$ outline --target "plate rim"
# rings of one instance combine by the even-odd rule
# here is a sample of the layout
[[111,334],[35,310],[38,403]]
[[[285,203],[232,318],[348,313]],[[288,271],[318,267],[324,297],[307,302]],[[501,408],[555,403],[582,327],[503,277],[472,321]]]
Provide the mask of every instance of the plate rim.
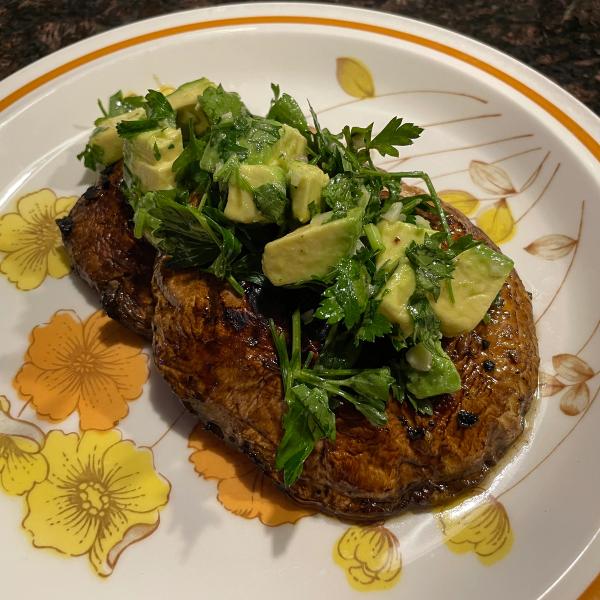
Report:
[[[6,118],[18,117],[19,110],[13,115],[11,109],[28,106],[33,91],[43,92],[45,85],[78,68],[85,68],[96,59],[135,46],[126,42],[150,32],[158,25],[172,24],[158,30],[162,35],[140,40],[137,44],[180,33],[209,30],[230,26],[273,24],[337,26],[360,33],[376,33],[415,43],[410,37],[428,39],[419,34],[409,34],[411,30],[426,30],[443,38],[460,41],[454,53],[443,53],[479,69],[478,65],[457,55],[462,54],[499,71],[539,96],[551,96],[546,101],[586,134],[589,139],[587,143],[566,123],[526,93],[501,77],[495,77],[532,101],[537,111],[541,110],[553,117],[554,126],[564,126],[588,151],[588,156],[600,162],[600,117],[557,83],[525,64],[503,52],[467,36],[436,25],[388,12],[330,4],[299,2],[260,2],[248,4],[231,4],[180,11],[137,21],[104,31],[53,52],[16,71],[0,82],[0,126]],[[573,561],[538,598],[563,598],[565,593],[582,593],[597,574],[597,565],[600,558],[600,531],[597,531],[581,552]],[[67,70],[58,72],[48,79],[43,78],[61,68],[61,64],[77,63]],[[441,45],[452,50],[446,43],[429,40],[440,47],[424,44],[442,53]],[[184,28],[195,21],[204,27]],[[595,138],[587,129],[597,128],[598,134]],[[91,59],[81,62],[76,61],[92,55]],[[103,48],[114,48],[109,52],[101,53]],[[524,76],[526,83],[521,82],[517,75]],[[406,34],[401,37],[393,32]],[[489,74],[496,76],[490,71],[482,69]],[[172,29],[172,33],[162,33]]]
[[[270,24],[311,25],[337,27],[387,36],[428,47],[485,72],[494,77],[526,97],[545,113],[551,116],[564,127],[600,162],[600,142],[587,130],[594,125],[600,129],[600,117],[571,94],[543,74],[491,46],[445,28],[387,12],[329,4],[298,2],[261,2],[249,4],[232,4],[181,11],[138,21],[105,31],[65,47],[38,60],[12,74],[0,82],[0,122],[2,113],[48,83],[97,59],[145,42],[182,33],[232,26]],[[558,101],[572,104],[568,110],[577,112],[577,120],[562,108],[527,83],[489,62],[491,58],[503,62],[533,79],[534,85],[547,86]],[[426,37],[389,26],[388,19],[398,24],[403,23],[418,29],[424,28],[462,42],[475,51],[475,55]],[[180,24],[124,38],[104,46],[98,43],[110,38],[119,38],[120,34],[137,29],[144,30],[152,29],[155,24],[166,21]],[[97,47],[49,70],[44,69],[62,58],[73,54],[81,49]],[[192,22],[193,15],[214,15],[223,17]],[[337,14],[360,17],[358,21],[337,18]],[[292,14],[297,9],[310,13],[305,15]],[[23,83],[19,83],[35,73],[42,73]],[[486,55],[485,60],[477,56],[477,51]],[[241,13],[237,16],[226,16],[232,13]],[[590,122],[581,125],[581,120]],[[386,17],[385,25],[380,23]]]

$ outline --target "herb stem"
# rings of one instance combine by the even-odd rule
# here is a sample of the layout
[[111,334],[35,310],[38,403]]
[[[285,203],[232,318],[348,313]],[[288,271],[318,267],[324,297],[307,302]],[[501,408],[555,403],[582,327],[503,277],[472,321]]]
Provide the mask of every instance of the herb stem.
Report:
[[99,99],[98,98],[97,103],[104,117],[108,117],[108,114],[106,110],[103,105],[102,101]]
[[372,223],[370,223],[364,226],[364,232],[371,248],[374,252],[379,253],[385,249],[381,235],[376,225]]
[[295,373],[295,376],[298,381],[301,381],[323,389],[327,392],[334,396],[339,396],[352,403],[356,403],[353,396],[341,388],[341,384],[345,383],[345,380],[341,380],[334,384],[319,376],[303,370]]
[[441,204],[441,201],[438,195],[428,174],[423,172],[419,172],[421,177],[425,182],[429,192],[431,196],[437,211],[444,231],[446,235],[448,242],[451,238],[451,235],[449,227],[446,216]]
[[238,295],[243,296],[244,294],[244,290],[240,283],[232,276],[234,275],[229,274],[226,279],[231,286],[238,294]]
[[292,371],[299,371],[301,366],[301,318],[300,311],[297,309],[292,316],[292,330],[291,359],[290,363]]
[[451,303],[454,304],[455,302],[455,298],[453,293],[452,282],[451,278],[447,279],[446,280],[446,284],[447,290]]
[[318,373],[323,376],[328,378],[345,377],[350,377],[357,374],[362,371],[359,369],[318,369]]
[[289,402],[289,393],[293,380],[293,375],[287,350],[285,336],[278,331],[274,321],[270,318],[269,326],[278,358],[284,390],[284,394],[285,400]]
[[404,198],[402,198],[402,202],[403,206],[402,209],[402,213],[407,214],[411,212],[415,208],[424,201],[430,199],[430,196],[427,194],[422,194]]

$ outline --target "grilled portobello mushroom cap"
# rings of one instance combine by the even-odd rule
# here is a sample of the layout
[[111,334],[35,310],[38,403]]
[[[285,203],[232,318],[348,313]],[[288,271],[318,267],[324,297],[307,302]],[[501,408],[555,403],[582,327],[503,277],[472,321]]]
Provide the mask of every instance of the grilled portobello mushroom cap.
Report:
[[133,212],[121,190],[122,174],[122,162],[118,162],[103,171],[96,185],[89,188],[78,200],[68,215],[57,222],[62,235],[64,245],[71,260],[74,272],[99,294],[100,302],[108,315],[144,337],[151,339],[151,324],[154,302],[151,291],[151,280],[156,254],[155,249],[147,241],[134,238],[131,220]]
[[[250,284],[241,298],[224,282],[194,270],[172,270],[163,256],[154,261],[154,251],[148,244],[133,237],[130,221],[131,211],[119,190],[116,170],[102,176],[100,184],[84,194],[60,226],[76,271],[97,291],[113,317],[146,336],[152,324],[154,361],[168,383],[189,409],[198,415],[204,426],[247,455],[282,488],[282,475],[275,470],[275,454],[282,435],[281,422],[285,409],[279,368],[268,325],[271,317],[285,330],[291,314],[273,289],[261,289]],[[511,272],[489,314],[491,319],[467,334],[443,340],[443,345],[461,374],[462,390],[435,399],[433,416],[417,415],[409,406],[390,400],[387,408],[388,424],[380,429],[372,426],[354,408],[343,406],[336,412],[337,442],[321,441],[308,459],[299,480],[285,492],[298,501],[315,506],[325,513],[357,521],[373,521],[392,516],[411,506],[438,505],[479,482],[524,429],[524,417],[536,391],[539,360],[530,298],[515,271]],[[493,243],[460,212],[445,206],[453,235],[469,233],[494,248]],[[318,350],[318,336],[305,342]]]
[[[514,270],[503,287],[487,324],[482,323],[472,332],[442,342],[461,375],[462,387],[459,392],[436,399],[433,417],[417,415],[408,405],[390,401],[387,409],[388,425],[378,429],[351,407],[342,407],[336,414],[336,442],[321,441],[308,459],[300,479],[286,491],[293,499],[316,506],[324,512],[347,519],[369,521],[389,517],[411,506],[439,504],[480,481],[523,430],[525,416],[537,387],[538,353],[530,299]],[[282,435],[281,421],[285,410],[279,369],[266,315],[251,292],[239,298],[228,285],[209,275],[191,271],[172,271],[164,258],[157,261],[153,281],[153,292],[156,302],[153,323],[154,362],[174,391],[208,428],[249,456],[281,486],[283,475],[275,470],[275,454]],[[465,232],[490,243],[486,236],[459,213],[446,206],[451,228],[457,234]]]

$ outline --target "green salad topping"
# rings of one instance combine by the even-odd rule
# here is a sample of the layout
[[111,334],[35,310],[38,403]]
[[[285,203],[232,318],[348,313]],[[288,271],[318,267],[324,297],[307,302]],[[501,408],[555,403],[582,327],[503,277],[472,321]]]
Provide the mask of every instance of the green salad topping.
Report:
[[[376,167],[374,156],[399,156],[399,148],[412,144],[424,130],[395,116],[377,133],[373,126],[346,126],[337,134],[322,126],[309,104],[310,123],[295,99],[272,84],[273,97],[266,116],[253,115],[238,95],[202,78],[185,84],[167,96],[151,89],[144,97],[114,94],[104,109],[80,158],[93,170],[124,158],[124,192],[133,209],[134,234],[148,240],[168,259],[170,268],[194,268],[227,281],[240,296],[251,286],[286,288],[297,294],[298,304],[290,306],[288,323],[270,321],[270,329],[281,372],[286,409],[276,463],[289,487],[300,477],[304,463],[320,440],[336,441],[336,410],[356,410],[375,427],[385,427],[388,402],[408,403],[417,413],[432,414],[437,397],[460,390],[460,376],[442,344],[443,335],[460,335],[479,325],[511,270],[513,261],[468,236],[452,236],[442,204],[428,175],[422,171],[386,172]],[[405,186],[406,179],[422,184],[419,189]],[[318,332],[316,345],[305,343]]]

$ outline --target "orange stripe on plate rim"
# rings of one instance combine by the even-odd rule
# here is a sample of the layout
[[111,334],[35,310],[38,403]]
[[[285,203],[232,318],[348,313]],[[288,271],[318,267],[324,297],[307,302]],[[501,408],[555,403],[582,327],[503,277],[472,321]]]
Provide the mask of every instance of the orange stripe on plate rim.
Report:
[[563,125],[600,161],[600,144],[581,126],[554,104],[533,89],[499,69],[471,55],[436,41],[410,33],[370,24],[337,19],[301,16],[255,16],[253,17],[239,17],[191,23],[181,25],[150,32],[117,42],[83,55],[49,71],[22,86],[4,98],[0,99],[0,112],[27,94],[59,76],[99,58],[130,47],[164,37],[206,29],[240,25],[267,24],[304,24],[337,27],[369,32],[406,41],[430,48],[463,61],[497,78],[529,98]]

